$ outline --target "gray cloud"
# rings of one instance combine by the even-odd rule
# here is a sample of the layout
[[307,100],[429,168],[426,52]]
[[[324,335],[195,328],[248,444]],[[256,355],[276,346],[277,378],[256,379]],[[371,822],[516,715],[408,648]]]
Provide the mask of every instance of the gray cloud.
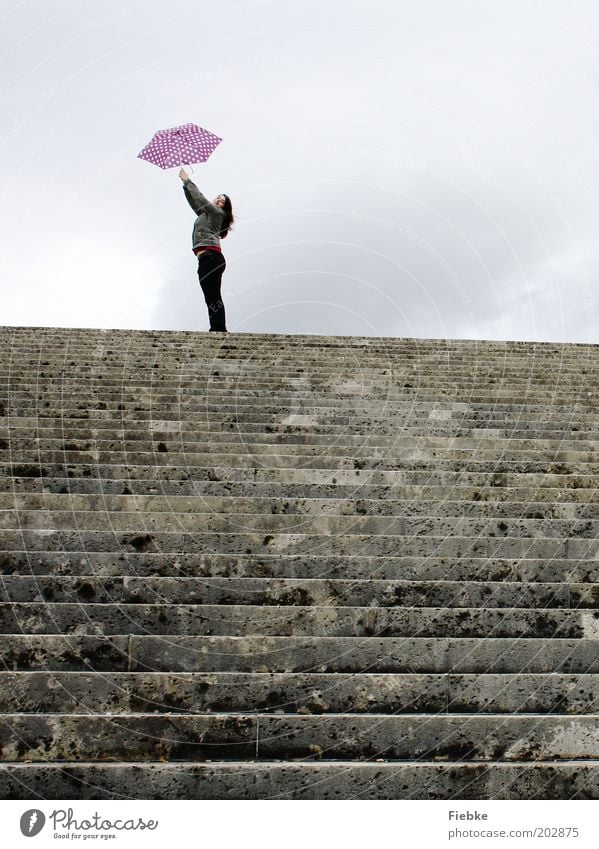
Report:
[[385,0],[336,4],[269,2],[203,3],[198,11],[186,1],[108,0],[102,6],[30,0],[7,14],[0,39],[3,116],[0,145],[3,154],[2,229],[7,234],[5,323],[203,329],[208,325],[189,244],[193,215],[185,203],[176,172],[164,173],[135,158],[156,128],[194,120],[225,137],[208,164],[195,167],[195,179],[208,195],[225,190],[234,198],[238,224],[224,244],[228,265],[223,285],[231,329],[251,331],[596,341],[598,252],[597,87],[599,60],[595,47],[599,16],[586,2],[503,3],[438,2],[435,7]]

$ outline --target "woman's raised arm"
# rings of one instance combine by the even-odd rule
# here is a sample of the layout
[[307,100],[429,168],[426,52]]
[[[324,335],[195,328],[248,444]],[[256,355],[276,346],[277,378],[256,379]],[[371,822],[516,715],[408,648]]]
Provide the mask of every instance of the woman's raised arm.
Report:
[[187,173],[184,169],[180,169],[179,176],[183,182],[183,186],[186,197],[190,205],[196,214],[200,214],[206,207],[215,207],[200,191],[197,187],[190,179]]

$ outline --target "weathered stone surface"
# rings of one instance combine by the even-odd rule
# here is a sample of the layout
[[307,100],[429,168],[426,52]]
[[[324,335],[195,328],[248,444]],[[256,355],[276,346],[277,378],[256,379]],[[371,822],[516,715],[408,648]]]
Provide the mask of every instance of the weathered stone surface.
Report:
[[117,761],[125,758],[138,761],[183,760],[232,759],[243,760],[252,758],[257,748],[256,732],[257,718],[241,715],[219,716],[152,715],[134,716],[85,716],[69,715],[65,716],[21,714],[4,716],[0,725],[0,760],[12,762],[27,761]]
[[278,556],[273,554],[253,555],[194,554],[127,551],[123,552],[79,552],[0,552],[0,565],[5,575],[36,576],[86,576],[91,575],[129,577],[261,578],[383,580],[492,582],[516,582],[522,584],[550,582],[595,583],[599,580],[599,561],[594,560],[553,558],[511,558],[419,556],[413,557],[375,557],[359,554],[341,556],[301,555]]
[[525,761],[572,759],[597,759],[599,752],[599,717],[509,716],[382,716],[373,717],[357,716],[260,716],[259,737],[257,744],[258,757],[277,759],[293,757],[332,760],[358,759],[421,760],[491,760]]
[[314,537],[355,535],[361,537],[403,537],[393,542],[399,544],[419,538],[437,538],[451,535],[468,538],[488,538],[585,539],[595,542],[599,532],[599,521],[590,519],[567,521],[553,519],[471,518],[461,516],[418,518],[399,516],[306,516],[283,514],[257,515],[253,513],[230,515],[202,512],[193,514],[165,511],[138,514],[128,511],[56,511],[38,510],[6,510],[0,513],[0,527],[7,529],[59,530],[84,532],[93,531],[157,532],[170,531],[223,534],[247,533],[281,535],[298,535]]
[[398,637],[415,635],[423,637],[546,637],[550,638],[599,637],[599,611],[545,609],[545,610],[486,608],[412,608],[273,605],[100,604],[15,602],[11,604],[0,604],[0,634],[28,633],[33,634],[103,634],[107,635],[138,634],[243,636],[253,634],[279,636],[365,636]]
[[53,715],[21,714],[5,715],[0,726],[0,760],[10,762],[71,760],[77,755],[85,761],[145,760],[154,762],[163,759],[184,761],[264,759],[369,760],[373,759],[402,760],[547,761],[597,759],[599,752],[599,717],[531,716],[393,716],[331,715],[309,716],[228,714],[224,715],[163,714],[136,715]]
[[503,764],[355,763],[247,763],[210,764],[93,764],[37,764],[0,766],[0,795],[5,799],[28,799],[34,797],[50,799],[287,799],[399,799],[425,800],[444,799],[478,800],[482,799],[545,800],[568,799],[599,800],[599,763]]
[[346,637],[222,637],[172,636],[167,638],[134,635],[131,642],[132,671],[193,671],[352,672],[496,673],[497,674],[558,672],[565,673],[599,673],[599,658],[596,639],[534,639],[506,638],[482,639]]
[[[335,498],[335,488],[324,490],[320,498],[241,495],[158,495],[88,494],[72,491],[72,480],[68,502],[71,510],[78,513],[90,512],[129,513],[140,515],[169,513],[177,517],[181,514],[225,514],[231,517],[241,514],[248,520],[250,515],[334,516],[375,517],[386,516],[400,518],[423,516],[430,518],[448,516],[456,519],[492,516],[495,520],[514,517],[527,520],[558,519],[583,521],[599,519],[599,493],[586,493],[583,503],[576,501],[577,491],[559,492],[560,500],[538,501],[533,500],[543,495],[543,490],[529,490],[526,499],[518,500],[518,493],[493,491],[489,487],[476,491],[463,487],[451,491],[425,487],[382,493],[373,498]],[[0,510],[15,510],[15,518],[30,512],[42,510],[54,518],[54,510],[65,510],[64,493],[48,491],[43,494],[0,493]]]
[[598,705],[599,652],[599,421],[597,417],[599,346],[465,341],[306,337],[0,327],[0,351],[5,367],[0,395],[0,671],[0,791],[4,798],[556,798],[599,798]]
[[130,639],[125,636],[104,637],[73,635],[14,635],[9,634],[0,636],[0,660],[3,670],[81,670],[85,669],[98,672],[109,671],[126,671],[130,664]]
[[174,713],[222,712],[319,714],[324,713],[412,713],[418,711],[433,713],[446,710],[449,683],[446,675],[309,673],[243,673],[231,672],[209,673],[116,673],[99,675],[88,673],[37,672],[21,673],[0,673],[0,710],[4,713],[41,711],[55,713]]
[[352,607],[452,607],[569,608],[571,599],[575,608],[599,608],[599,598],[595,588],[579,584],[503,582],[419,581],[393,581],[374,578],[353,580],[336,579],[218,578],[167,577],[157,578],[124,577],[114,578],[100,578],[94,575],[70,576],[9,576],[3,578],[0,593],[1,601],[109,603],[116,599],[125,603],[143,604],[166,603],[172,604],[273,605],[308,605]]
[[372,557],[427,556],[518,558],[548,558],[595,559],[599,542],[593,539],[549,538],[434,536],[371,536],[366,534],[316,535],[297,533],[194,533],[141,530],[134,532],[75,531],[41,530],[0,531],[0,552],[10,552],[24,543],[29,551],[147,551],[177,554],[181,553],[216,554],[306,554],[322,556],[341,556],[368,555]]
[[[170,636],[166,638],[143,636],[134,636],[131,641],[132,671],[174,671],[315,672],[420,672],[435,673],[448,671],[449,641],[445,639],[404,638],[306,637],[222,637]],[[595,664],[599,671],[599,658]],[[568,645],[568,655],[573,646]],[[542,654],[538,645],[537,653]]]
[[448,712],[530,713],[583,714],[599,714],[599,678],[597,674],[565,675],[550,672],[550,674],[500,675],[485,674],[475,675],[450,674],[448,685]]
[[358,714],[441,713],[510,714],[529,713],[570,715],[599,714],[599,674],[562,675],[558,673],[504,674],[462,674],[301,672],[297,673],[234,672],[178,673],[74,672],[0,672],[0,711],[7,714],[39,712],[60,713],[192,713],[231,712],[293,714],[354,713]]

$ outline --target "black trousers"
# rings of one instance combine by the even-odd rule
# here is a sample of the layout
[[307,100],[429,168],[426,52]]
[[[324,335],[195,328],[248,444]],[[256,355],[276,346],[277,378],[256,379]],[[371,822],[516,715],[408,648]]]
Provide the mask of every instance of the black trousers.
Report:
[[226,331],[225,318],[225,309],[221,297],[221,286],[222,276],[226,268],[226,262],[224,256],[219,251],[206,250],[198,256],[198,276],[208,310],[210,326],[210,331]]

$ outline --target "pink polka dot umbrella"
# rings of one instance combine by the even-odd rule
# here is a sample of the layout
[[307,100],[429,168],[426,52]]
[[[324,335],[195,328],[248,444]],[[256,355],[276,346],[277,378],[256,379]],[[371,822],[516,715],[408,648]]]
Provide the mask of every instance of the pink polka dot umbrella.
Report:
[[164,169],[176,167],[192,163],[205,162],[218,145],[223,140],[209,131],[194,124],[189,123],[181,126],[157,131],[151,140],[138,155],[138,158],[146,160]]

